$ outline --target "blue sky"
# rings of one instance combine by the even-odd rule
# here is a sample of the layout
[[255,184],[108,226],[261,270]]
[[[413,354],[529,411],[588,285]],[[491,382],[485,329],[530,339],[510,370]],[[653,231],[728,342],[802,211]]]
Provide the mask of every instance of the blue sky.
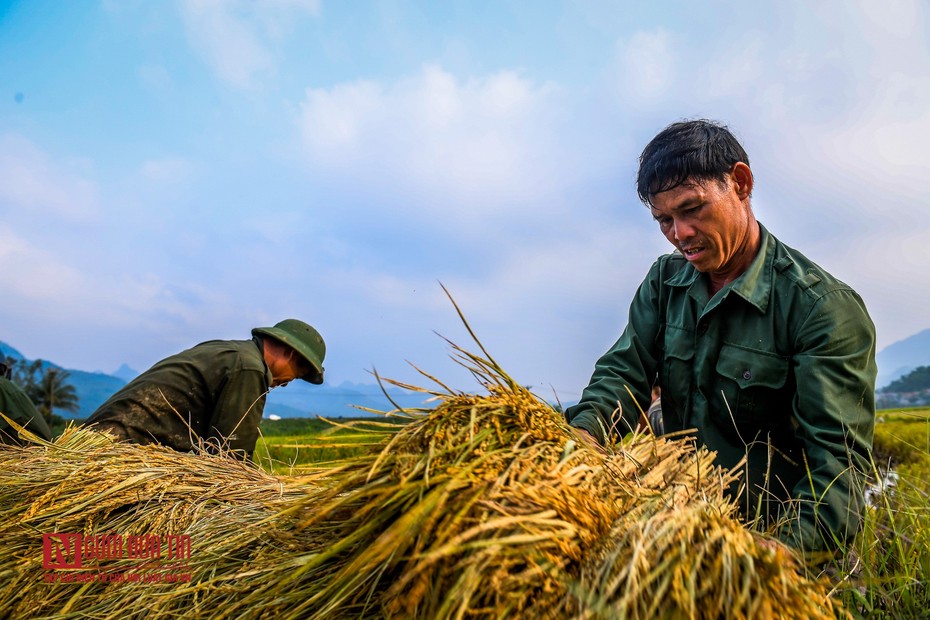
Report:
[[915,2],[339,2],[301,0],[33,1],[0,3],[0,337],[30,358],[42,357],[75,369],[112,371],[124,362],[140,371],[166,355],[210,338],[245,338],[251,328],[294,316],[316,325],[328,343],[328,381],[369,381],[372,367],[385,376],[417,380],[409,362],[467,389],[470,381],[448,360],[449,349],[436,332],[470,348],[467,336],[438,282],[448,287],[484,344],[515,378],[568,401],[578,397],[598,356],[620,335],[632,294],[656,256],[671,250],[633,191],[636,160],[644,144],[666,125],[682,118],[707,117],[727,123],[745,144],[755,174],[754,211],[770,230],[861,292],[878,327],[879,349],[930,326],[930,207],[925,184],[930,175],[930,54],[927,3]]

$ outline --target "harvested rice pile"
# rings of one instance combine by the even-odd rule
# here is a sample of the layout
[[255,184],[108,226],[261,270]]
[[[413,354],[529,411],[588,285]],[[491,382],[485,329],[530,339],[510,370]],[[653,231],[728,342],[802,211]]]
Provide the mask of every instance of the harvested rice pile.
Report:
[[[276,478],[245,464],[215,456],[182,454],[160,447],[119,444],[96,432],[73,429],[53,444],[0,448],[0,466],[4,471],[0,526],[0,597],[11,617],[151,618],[168,617],[318,618],[351,617],[454,618],[477,617],[577,618],[728,617],[836,618],[825,584],[809,581],[786,548],[760,546],[758,537],[737,522],[721,491],[732,479],[713,465],[713,455],[685,440],[635,436],[603,453],[577,440],[554,409],[511,380],[492,360],[455,350],[489,392],[480,396],[443,389],[431,393],[441,401],[434,410],[394,412],[411,420],[387,437],[383,448],[315,478]],[[189,536],[188,581],[141,583],[94,580],[81,583],[46,583],[47,574],[68,572],[43,567],[43,534],[54,533]],[[102,574],[141,570],[137,558],[98,559],[82,569]]]

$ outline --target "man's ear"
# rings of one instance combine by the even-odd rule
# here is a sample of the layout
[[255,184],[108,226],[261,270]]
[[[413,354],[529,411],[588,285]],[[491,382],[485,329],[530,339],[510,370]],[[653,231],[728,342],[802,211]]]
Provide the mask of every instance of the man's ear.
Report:
[[747,199],[751,194],[753,186],[753,175],[749,166],[743,162],[738,162],[732,166],[730,174],[733,184],[738,196],[742,200]]

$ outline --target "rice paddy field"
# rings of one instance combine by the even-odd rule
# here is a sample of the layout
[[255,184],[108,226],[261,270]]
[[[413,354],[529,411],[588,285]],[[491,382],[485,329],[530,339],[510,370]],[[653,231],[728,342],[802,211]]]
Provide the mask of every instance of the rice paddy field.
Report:
[[[384,420],[368,416],[351,419],[336,419],[332,420],[303,418],[274,420],[263,420],[260,429],[261,434],[253,456],[255,462],[271,474],[284,475],[296,475],[324,470],[337,465],[340,461],[362,455],[376,448],[384,436],[383,424]],[[402,424],[403,420],[393,419],[394,424]]]
[[385,412],[385,416],[351,420],[284,420],[264,423],[253,464],[213,454],[182,454],[162,447],[121,444],[102,434],[71,426],[55,442],[0,448],[0,466],[4,471],[0,505],[0,615],[15,618],[725,618],[925,618],[930,605],[930,475],[930,410],[882,411],[875,442],[875,479],[893,482],[874,492],[864,531],[841,559],[813,564],[775,540],[740,523],[723,490],[739,475],[714,466],[714,456],[686,437],[633,435],[602,450],[577,437],[553,408],[510,378],[483,349],[479,356],[453,346],[455,354],[479,382],[475,393],[454,391],[424,372],[428,388],[400,385],[433,395],[434,409]]
[[855,541],[855,553],[858,557],[857,572],[841,595],[850,607],[859,611],[862,617],[877,618],[930,618],[930,409],[884,410],[878,412],[873,453],[875,471],[873,477],[877,485],[863,531]]

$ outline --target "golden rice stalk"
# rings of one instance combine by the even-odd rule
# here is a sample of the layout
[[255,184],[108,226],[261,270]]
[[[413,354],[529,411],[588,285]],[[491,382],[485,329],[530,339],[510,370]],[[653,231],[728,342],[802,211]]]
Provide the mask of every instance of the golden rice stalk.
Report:
[[[583,568],[621,523],[636,524],[653,506],[676,508],[700,501],[726,504],[722,491],[733,478],[711,464],[714,456],[686,439],[659,439],[644,435],[633,436],[608,455],[578,442],[560,414],[517,384],[489,359],[476,357],[455,347],[460,359],[490,392],[482,396],[451,392],[431,392],[442,401],[433,411],[407,412],[412,418],[379,453],[359,458],[335,477],[333,485],[302,501],[299,529],[333,531],[336,542],[323,553],[315,552],[294,560],[301,566],[288,577],[289,588],[306,595],[273,611],[286,617],[377,616],[426,618],[471,617],[563,617],[586,613],[586,605],[597,603],[576,595]],[[280,581],[266,572],[236,611],[263,609],[266,601],[280,600]]]
[[[5,472],[0,490],[0,542],[5,552],[0,558],[0,599],[10,617],[34,618],[46,615],[108,617],[172,616],[192,609],[179,583],[128,584],[124,583],[44,584],[42,534],[61,533],[92,535],[191,535],[192,547],[189,570],[201,580],[219,571],[240,570],[243,565],[291,543],[292,534],[273,520],[294,498],[283,482],[233,458],[179,453],[169,448],[115,443],[110,436],[85,429],[68,428],[56,442],[39,442],[26,447],[6,446],[0,448],[0,468]],[[132,571],[140,565],[139,561],[114,560],[105,567],[110,572]]]
[[619,519],[599,554],[583,567],[581,578],[573,590],[582,601],[582,609],[577,618],[677,618],[700,619],[735,618],[833,619],[847,614],[829,596],[827,582],[809,580],[795,555],[781,544],[766,544],[759,534],[749,531],[734,518],[735,507],[729,503],[694,501],[675,509],[654,504],[637,519]]
[[711,466],[712,455],[702,450],[699,463],[692,443],[638,436],[619,454],[611,457],[577,443],[560,414],[521,387],[507,387],[499,375],[487,395],[449,394],[433,411],[416,413],[380,453],[354,459],[351,465],[331,477],[330,485],[295,503],[301,531],[327,531],[334,541],[328,548],[293,557],[285,575],[276,565],[257,569],[251,586],[230,611],[280,617],[509,617],[533,613],[531,617],[561,617],[578,606],[565,589],[580,572],[581,563],[624,512],[633,509],[641,498],[663,498],[672,503],[690,495],[720,494],[722,475]]
[[[452,344],[458,358],[488,392],[480,395],[455,392],[426,374],[440,386],[432,393],[440,403],[432,410],[387,412],[408,417],[376,452],[355,457],[324,475],[296,479],[270,476],[247,463],[205,454],[181,454],[165,448],[114,443],[109,437],[87,430],[70,430],[56,442],[0,449],[4,483],[0,489],[0,598],[13,618],[362,618],[767,617],[768,613],[812,617],[832,606],[821,585],[807,580],[788,549],[753,535],[733,518],[733,507],[722,495],[734,476],[713,465],[713,455],[687,439],[635,435],[602,451],[578,440],[557,411],[511,379],[485,352],[479,357]],[[41,536],[50,532],[190,535],[190,582],[141,584],[109,583],[43,584]],[[122,559],[107,570],[129,567]]]
[[[181,454],[164,448],[113,443],[108,437],[88,430],[71,430],[55,443],[0,452],[0,465],[8,471],[1,536],[16,561],[0,570],[0,596],[11,602],[14,618],[46,615],[108,617],[286,617],[378,616],[413,617],[509,616],[560,617],[579,607],[567,590],[588,555],[622,515],[634,513],[642,497],[683,502],[692,495],[718,494],[721,481],[708,453],[695,451],[691,443],[639,436],[612,457],[577,443],[560,415],[523,388],[511,387],[499,376],[487,395],[449,394],[434,411],[409,413],[414,420],[400,429],[379,453],[358,458],[324,478],[296,480],[274,478],[238,461],[213,456]],[[192,536],[191,584],[41,584],[40,533],[53,532],[183,533]]]

